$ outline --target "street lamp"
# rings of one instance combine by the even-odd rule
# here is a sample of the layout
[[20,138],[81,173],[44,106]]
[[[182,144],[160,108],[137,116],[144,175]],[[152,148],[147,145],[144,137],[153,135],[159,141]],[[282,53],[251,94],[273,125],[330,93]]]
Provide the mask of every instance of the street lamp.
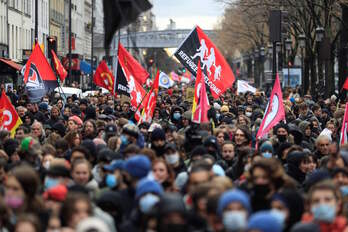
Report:
[[301,50],[301,76],[302,90],[302,94],[305,95],[307,90],[307,80],[305,80],[304,73],[304,57],[303,52],[305,47],[306,41],[306,36],[304,34],[300,34],[298,38],[299,42],[299,46]]
[[316,30],[316,42],[321,42],[324,37],[324,33],[325,31],[323,27],[317,27]]
[[[318,77],[316,81],[315,80],[316,84],[323,84],[323,79],[322,70],[320,70],[321,65],[320,54],[320,45],[322,41],[324,38],[325,31],[323,27],[317,27],[315,31],[316,35],[315,39],[317,43],[317,61],[318,73]],[[316,92],[314,83],[312,83],[312,94],[314,94]]]
[[259,62],[260,64],[259,59],[259,49],[256,48],[254,51],[255,63],[254,68],[255,70],[254,75],[255,73],[254,78],[255,83],[258,87],[259,81]]
[[265,49],[266,48],[262,47],[260,49],[260,55],[261,71],[260,69],[261,73],[260,86],[261,88],[264,80],[264,61],[265,53]]
[[285,48],[287,52],[287,56],[288,60],[287,58],[288,64],[287,63],[288,74],[288,78],[287,76],[288,82],[288,87],[290,87],[290,69],[289,65],[290,59],[290,53],[292,45],[292,41],[289,37],[287,40],[286,38],[285,44]]

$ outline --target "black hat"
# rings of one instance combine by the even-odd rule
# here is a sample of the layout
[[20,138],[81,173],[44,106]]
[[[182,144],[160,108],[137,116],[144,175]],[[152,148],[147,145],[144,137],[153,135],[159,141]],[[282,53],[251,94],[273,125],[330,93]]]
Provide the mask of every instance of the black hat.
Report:
[[11,156],[16,150],[19,145],[18,141],[14,139],[7,139],[3,144],[4,150],[8,156]]
[[46,171],[46,175],[53,177],[65,177],[70,178],[70,170],[66,167],[63,165],[52,165],[54,166],[50,166],[50,168]]
[[117,129],[116,125],[112,124],[109,124],[105,126],[105,133],[108,135],[116,135],[117,133]]
[[61,137],[64,137],[66,129],[63,123],[59,122],[56,122],[52,127],[53,130],[56,130]]
[[184,216],[187,212],[186,209],[182,196],[178,193],[168,193],[164,194],[160,201],[158,205],[158,212],[161,217],[170,213],[177,213],[184,214]]
[[153,130],[151,134],[151,141],[164,140],[165,140],[165,131],[164,133],[163,129],[159,128],[157,128]]
[[170,150],[176,151],[177,150],[177,146],[173,143],[167,143],[164,148],[165,151]]

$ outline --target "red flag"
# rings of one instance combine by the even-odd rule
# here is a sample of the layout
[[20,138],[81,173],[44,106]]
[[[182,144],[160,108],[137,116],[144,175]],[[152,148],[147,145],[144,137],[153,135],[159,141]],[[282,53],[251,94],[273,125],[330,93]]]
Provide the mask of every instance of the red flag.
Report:
[[60,76],[60,77],[61,82],[62,80],[63,82],[67,75],[67,72],[61,63],[57,56],[53,50],[51,50],[52,55],[55,69],[59,76]]
[[123,47],[121,43],[119,43],[118,50],[118,61],[124,69],[128,69],[129,71],[138,83],[142,85],[146,82],[146,80],[149,76],[149,74],[127,50]]
[[114,79],[115,79],[112,73],[109,69],[105,61],[103,60],[102,60],[97,68],[93,78],[94,83],[98,86],[102,87],[106,89],[111,93],[113,93],[114,83]]
[[273,89],[272,90],[270,100],[265,111],[265,113],[261,124],[258,131],[256,138],[258,139],[262,137],[263,135],[267,134],[269,130],[275,126],[280,121],[285,119],[285,112],[283,103],[283,99],[281,89],[279,78],[278,74],[277,74]]
[[14,107],[8,98],[4,91],[3,91],[1,96],[0,103],[0,130],[7,130],[11,132],[11,134],[12,138],[15,134],[16,129],[22,124],[22,122],[16,111]]
[[341,130],[340,140],[340,144],[342,145],[348,143],[348,103],[346,103],[345,112],[343,119]]
[[126,79],[129,96],[131,100],[130,104],[131,102],[132,109],[135,113],[136,111],[135,118],[138,122],[141,116],[139,109],[141,110],[144,106],[144,102],[143,100],[146,94],[146,92],[144,89],[138,82],[134,77],[133,73],[131,73],[128,69],[123,67],[121,62],[119,62],[121,68]]
[[[37,43],[25,66],[24,82],[27,83],[29,74],[30,74],[30,70],[34,69],[37,75],[39,75],[42,80],[45,81],[54,81],[56,84],[57,80],[56,77],[41,49],[38,43]],[[31,75],[30,78],[35,78],[35,75]]]
[[176,58],[189,70],[192,74],[197,75],[198,69],[197,64],[199,60],[202,67],[200,68],[205,72],[204,79],[206,83],[210,88],[211,93],[214,98],[218,98],[222,94],[231,87],[235,80],[234,75],[229,65],[220,52],[217,48],[203,31],[198,25],[188,36],[177,50],[175,53]]
[[342,89],[348,90],[348,77],[347,77],[343,86]]
[[206,92],[206,88],[204,78],[198,76],[202,76],[202,72],[199,70],[198,69],[197,78],[197,79],[200,78],[200,83],[196,86],[195,91],[195,96],[197,91],[199,93],[197,97],[199,98],[199,103],[197,107],[193,113],[192,121],[196,123],[204,123],[209,122],[208,116],[207,116],[209,108],[209,104],[208,97]]
[[200,65],[200,61],[198,61],[198,67],[196,80],[195,85],[194,95],[192,109],[192,118],[196,110],[198,104],[200,88],[201,87],[201,83],[202,73]]
[[139,123],[144,122],[146,122],[151,123],[155,107],[156,107],[156,103],[157,99],[159,84],[159,78],[160,74],[159,70],[158,70],[155,78],[153,87],[149,92],[145,100],[143,101],[145,102],[144,106]]

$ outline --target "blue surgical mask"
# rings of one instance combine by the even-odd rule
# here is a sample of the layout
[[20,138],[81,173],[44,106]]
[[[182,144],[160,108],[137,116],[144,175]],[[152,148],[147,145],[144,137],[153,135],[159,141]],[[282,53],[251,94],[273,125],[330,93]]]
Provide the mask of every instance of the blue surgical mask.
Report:
[[160,201],[159,196],[150,193],[148,194],[147,194],[141,198],[140,197],[139,203],[139,207],[141,212],[145,214],[149,213],[156,203]]
[[46,177],[44,183],[45,190],[47,190],[56,186],[59,185],[59,179],[48,177]]
[[342,192],[343,197],[348,196],[348,185],[344,185],[346,186],[341,186],[340,188],[341,194]]
[[325,204],[318,204],[311,207],[311,209],[312,215],[313,213],[314,220],[325,222],[329,222],[329,223],[333,222],[336,216],[336,207],[331,205]]
[[116,179],[115,175],[111,174],[107,174],[106,178],[105,182],[106,180],[106,184],[109,188],[113,189],[112,188],[116,187],[118,183],[117,182],[117,177]]
[[173,115],[173,117],[175,120],[179,120],[181,118],[181,114],[179,112],[175,112]]
[[221,113],[217,113],[216,116],[217,119],[219,119],[221,115],[219,114]]
[[223,213],[223,224],[227,232],[232,231],[237,231],[244,230],[247,226],[247,216],[246,212],[242,211],[228,211]]
[[120,140],[121,138],[121,143],[125,145],[128,144],[128,140],[127,136],[123,135],[121,135]]
[[268,152],[264,152],[263,154],[262,152],[262,156],[265,158],[272,158],[272,153]]

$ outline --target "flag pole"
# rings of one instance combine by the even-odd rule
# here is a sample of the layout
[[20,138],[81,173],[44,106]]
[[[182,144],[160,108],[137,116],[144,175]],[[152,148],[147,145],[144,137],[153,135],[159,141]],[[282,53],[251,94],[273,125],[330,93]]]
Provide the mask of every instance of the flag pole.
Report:
[[113,91],[112,96],[113,94],[113,101],[115,105],[115,101],[116,87],[116,83],[118,68],[118,55],[119,51],[120,37],[120,30],[118,30],[118,34],[117,51],[116,58],[114,62],[114,68],[113,66],[114,74],[114,82]]

